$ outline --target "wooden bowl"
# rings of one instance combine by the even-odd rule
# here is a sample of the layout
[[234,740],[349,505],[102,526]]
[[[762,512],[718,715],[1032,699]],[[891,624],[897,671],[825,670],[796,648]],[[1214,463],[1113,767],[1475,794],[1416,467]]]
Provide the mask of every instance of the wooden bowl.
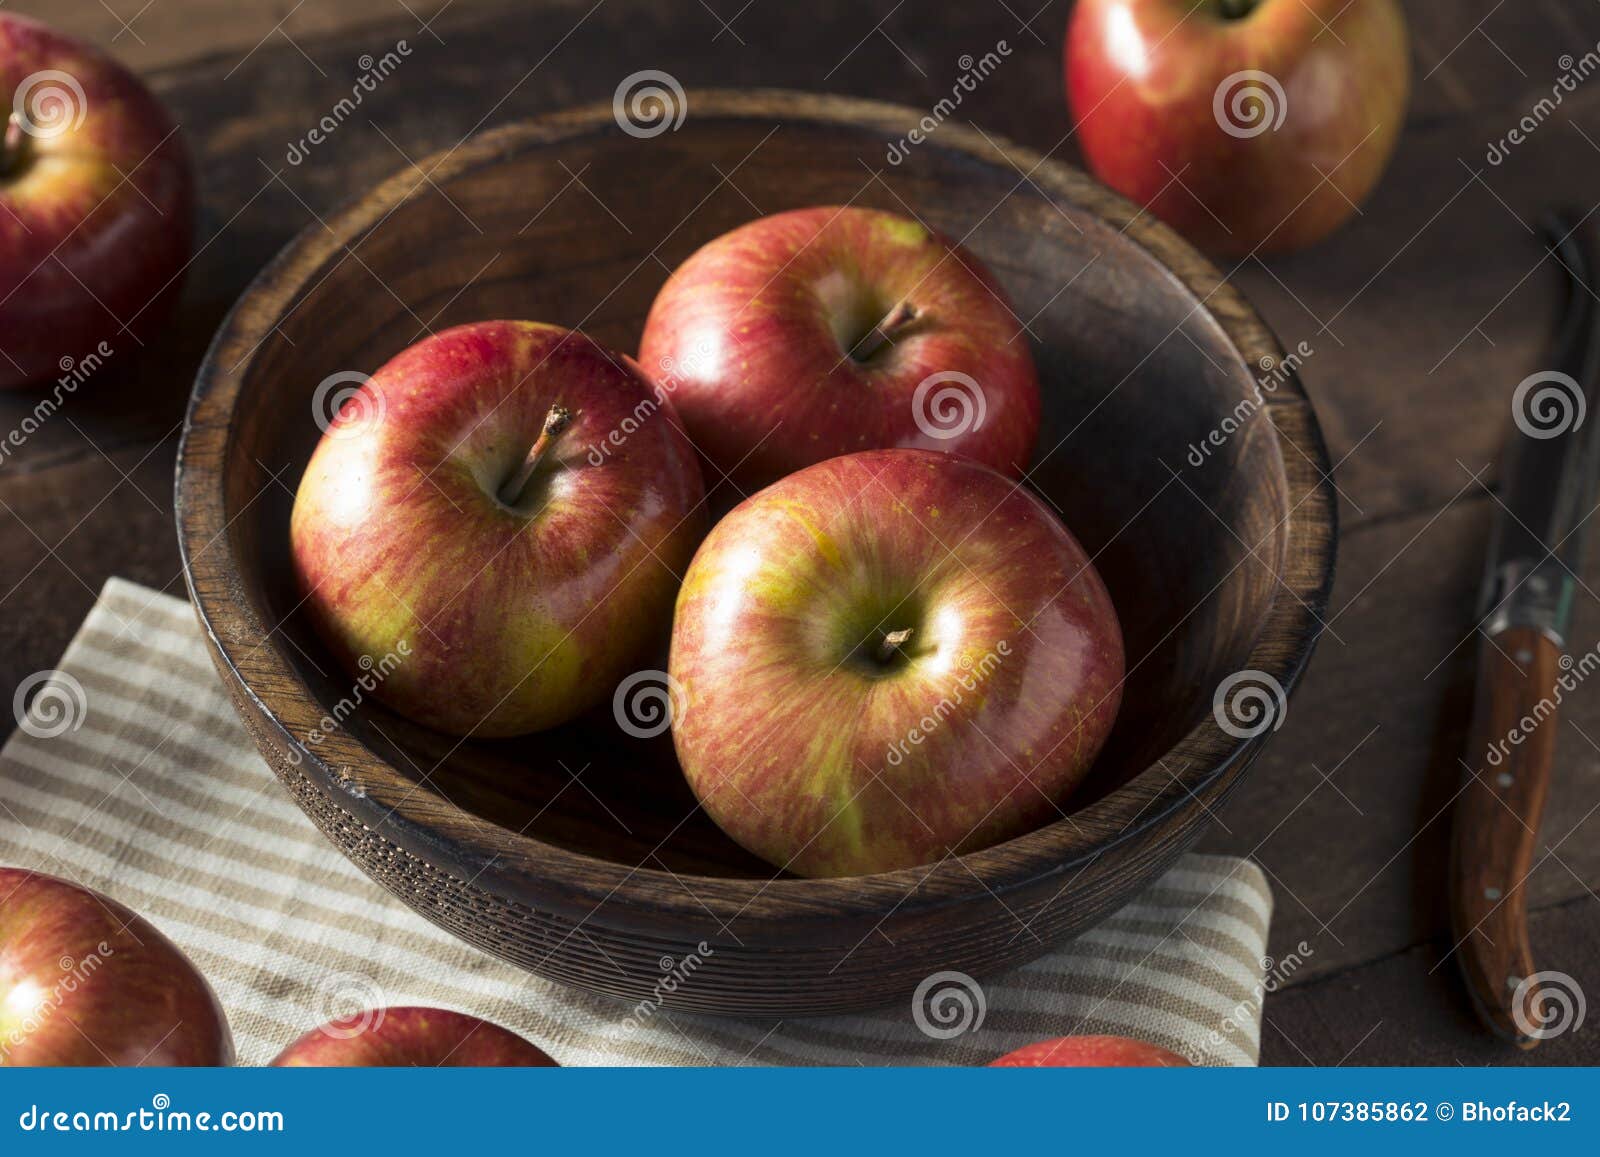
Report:
[[[421,914],[490,952],[549,978],[636,1001],[650,995],[666,964],[696,952],[703,960],[666,1003],[706,1012],[790,1015],[839,1011],[901,998],[937,969],[983,974],[1033,958],[1116,909],[1188,848],[1271,729],[1218,725],[1212,696],[1236,671],[1290,689],[1314,645],[1333,571],[1335,520],[1328,461],[1311,406],[1271,333],[1218,272],[1171,231],[1072,168],[951,122],[892,166],[885,152],[921,115],[895,106],[790,92],[693,92],[681,127],[646,140],[624,134],[605,105],[490,131],[395,177],[294,241],[258,278],[223,325],[198,375],[178,467],[178,520],[188,579],[217,667],[262,753],[305,811],[344,853]],[[973,249],[1005,283],[1039,360],[1047,411],[1034,480],[1097,559],[1122,617],[1130,669],[1120,721],[1087,786],[1068,803],[1070,816],[1016,840],[937,865],[860,878],[809,880],[780,876],[732,844],[696,807],[673,761],[669,736],[642,742],[621,732],[609,711],[522,741],[464,742],[429,732],[368,703],[315,743],[309,739],[352,689],[298,614],[286,540],[293,491],[320,431],[312,410],[318,386],[338,371],[370,371],[429,330],[487,317],[533,318],[581,328],[619,350],[634,351],[650,301],[669,270],[705,241],[760,214],[827,202],[913,212]]]

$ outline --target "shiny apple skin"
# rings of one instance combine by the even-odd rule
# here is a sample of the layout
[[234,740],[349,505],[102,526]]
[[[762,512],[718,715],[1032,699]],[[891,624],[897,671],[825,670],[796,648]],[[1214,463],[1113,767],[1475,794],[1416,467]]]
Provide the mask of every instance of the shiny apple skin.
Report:
[[[54,137],[24,136],[28,154],[14,172],[0,177],[0,351],[0,390],[60,376],[62,358],[83,359],[105,341],[113,351],[131,350],[154,339],[177,299],[194,232],[195,184],[192,164],[182,137],[157,99],[135,76],[108,57],[31,19],[0,14],[0,94],[8,103],[24,79],[45,69],[66,72],[81,85],[85,97],[82,123]],[[137,341],[121,330],[125,322]]]
[[1110,1035],[1088,1035],[1057,1038],[1034,1043],[1012,1052],[990,1063],[990,1067],[1191,1067],[1191,1061],[1164,1048],[1142,1041]]
[[[1081,547],[1041,500],[979,463],[927,450],[886,450],[835,458],[790,476],[743,502],[714,528],[694,559],[679,595],[668,667],[681,692],[672,735],[687,780],[708,813],[732,839],[774,865],[804,876],[850,876],[910,867],[997,843],[1053,820],[1100,750],[1120,705],[1123,653],[1119,624],[1105,588]],[[914,629],[905,654],[883,667],[872,654],[891,630]]]
[[182,951],[140,916],[108,897],[58,878],[19,868],[0,867],[0,1066],[226,1066],[233,1063],[234,1049],[226,1018],[211,987]]
[[[1037,440],[1041,407],[1037,375],[1026,335],[997,282],[975,256],[909,218],[875,210],[817,206],[755,220],[706,244],[671,274],[652,306],[640,345],[640,364],[666,385],[693,441],[717,468],[743,487],[758,487],[825,459],[866,449],[914,447],[964,454],[1014,478],[1022,476]],[[939,433],[965,429],[955,437],[934,437],[918,426],[913,403],[918,384],[939,372],[963,373],[978,383],[983,395],[983,420],[968,430],[954,408],[945,422],[930,423]],[[847,349],[903,299],[920,313],[903,337],[863,364],[848,356]]]
[[557,1062],[524,1038],[496,1024],[458,1012],[424,1007],[398,1007],[370,1011],[311,1030],[286,1048],[271,1063],[271,1067],[556,1067]]
[[[660,638],[679,580],[704,530],[703,491],[693,450],[670,410],[632,363],[573,331],[528,322],[490,321],[448,329],[399,353],[347,401],[310,458],[290,517],[292,554],[309,615],[355,678],[399,657],[371,693],[416,722],[453,734],[514,735],[556,726],[608,695],[642,650]],[[521,510],[506,508],[494,491],[515,473],[555,403],[575,415],[542,464]],[[611,433],[638,425],[605,454]]]
[[[1226,19],[1215,0],[1078,0],[1065,41],[1066,92],[1082,151],[1097,177],[1152,211],[1205,251],[1222,256],[1293,251],[1322,239],[1347,219],[1375,186],[1392,154],[1403,126],[1410,82],[1409,45],[1404,19],[1396,0],[1264,0],[1244,18]],[[1282,85],[1287,109],[1280,127],[1243,139],[1224,133],[1213,112],[1214,95],[1225,78],[1248,68],[1266,72]]]

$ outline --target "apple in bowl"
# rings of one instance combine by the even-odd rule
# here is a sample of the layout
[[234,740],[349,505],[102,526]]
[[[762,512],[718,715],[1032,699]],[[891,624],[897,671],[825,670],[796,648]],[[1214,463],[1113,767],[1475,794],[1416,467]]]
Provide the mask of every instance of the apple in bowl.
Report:
[[398,1007],[368,1010],[329,1022],[307,1033],[288,1046],[271,1063],[271,1067],[554,1067],[557,1063],[548,1054],[520,1036],[496,1024],[465,1014],[436,1008]]
[[491,321],[451,328],[406,349],[345,397],[306,467],[291,514],[291,550],[306,609],[319,632],[350,671],[374,684],[372,694],[413,721],[456,735],[505,736],[541,730],[564,722],[605,697],[669,615],[676,587],[703,530],[702,487],[694,454],[668,404],[632,363],[574,331],[529,322]]
[[67,881],[25,869],[0,867],[0,1066],[227,1066],[234,1056],[231,1032],[214,992],[182,951],[140,916],[106,896]]
[[1003,841],[1059,817],[1061,802],[1082,779],[1109,733],[1120,702],[1124,663],[1120,628],[1107,591],[1082,548],[1041,499],[978,462],[938,452],[901,449],[840,456],[789,476],[740,504],[714,528],[694,558],[679,594],[668,666],[681,694],[672,725],[674,743],[689,784],[712,819],[735,841],[778,867],[806,876],[849,876],[910,867]]
[[1035,447],[1041,414],[1038,380],[1026,333],[996,280],[974,255],[911,218],[878,210],[816,206],[760,218],[709,242],[674,271],[652,304],[641,341],[640,362],[669,392],[691,438],[716,469],[741,486],[761,486],[818,461],[861,450],[902,447],[950,451],[976,459],[1011,477],[1021,476]]
[[195,209],[194,171],[184,141],[160,103],[138,78],[107,56],[36,21],[9,13],[0,15],[0,97],[10,104],[0,144],[0,352],[0,390],[57,377],[66,360],[149,341],[174,304],[191,248]]

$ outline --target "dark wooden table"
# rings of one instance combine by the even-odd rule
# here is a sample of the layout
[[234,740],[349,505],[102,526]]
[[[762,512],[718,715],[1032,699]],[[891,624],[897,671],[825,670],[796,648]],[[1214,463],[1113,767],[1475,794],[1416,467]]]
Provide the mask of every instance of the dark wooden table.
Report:
[[[1448,815],[1471,690],[1473,610],[1510,390],[1542,360],[1561,285],[1530,224],[1547,203],[1600,203],[1600,77],[1583,83],[1499,166],[1485,154],[1600,38],[1600,6],[1551,0],[1412,2],[1415,94],[1397,160],[1363,212],[1331,242],[1295,257],[1247,262],[1232,274],[1290,347],[1304,339],[1314,351],[1303,369],[1338,464],[1344,536],[1329,631],[1277,737],[1215,822],[1206,847],[1253,856],[1272,876],[1277,896],[1271,955],[1301,961],[1265,1004],[1264,1063],[1600,1063],[1600,1031],[1573,1031],[1525,1055],[1485,1039],[1468,1012],[1450,960],[1443,887]],[[374,181],[478,128],[580,102],[609,100],[621,77],[651,67],[692,85],[774,85],[868,96],[925,108],[950,91],[965,53],[980,55],[1005,38],[1014,52],[960,110],[985,129],[1077,161],[1060,92],[1059,47],[1070,4],[915,0],[706,0],[702,3],[365,0],[25,0],[9,4],[104,45],[144,72],[176,113],[200,158],[205,219],[179,322],[135,368],[111,366],[0,467],[0,688],[53,664],[106,578],[114,574],[182,594],[171,507],[172,462],[189,381],[211,331],[252,275],[289,237]],[[1531,888],[1532,931],[1541,966],[1567,972],[1600,999],[1600,689],[1575,695],[1561,725],[1556,778]],[[380,56],[404,38],[412,54],[307,161],[289,164],[287,147],[349,91],[366,55]],[[1600,607],[1583,594],[1573,649],[1600,638]],[[0,429],[16,427],[34,400],[0,397]],[[1600,586],[1600,558],[1584,578]]]

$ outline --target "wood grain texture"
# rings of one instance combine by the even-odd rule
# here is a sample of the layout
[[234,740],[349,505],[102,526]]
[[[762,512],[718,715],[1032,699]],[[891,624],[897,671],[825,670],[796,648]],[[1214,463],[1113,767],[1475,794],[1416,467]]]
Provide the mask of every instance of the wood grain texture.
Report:
[[[1303,369],[1338,468],[1343,534],[1329,633],[1281,728],[1226,806],[1212,808],[1202,849],[1253,856],[1270,872],[1277,897],[1271,954],[1314,950],[1269,1000],[1262,1059],[1268,1064],[1380,1062],[1453,1064],[1527,1060],[1480,1030],[1448,960],[1448,806],[1457,786],[1474,681],[1472,621],[1510,388],[1541,361],[1562,285],[1531,226],[1555,193],[1578,199],[1599,179],[1600,97],[1592,77],[1498,167],[1484,153],[1551,88],[1564,53],[1580,56],[1600,40],[1600,9],[1586,5],[1405,2],[1414,44],[1414,99],[1397,158],[1373,197],[1333,240],[1306,253],[1225,270],[1285,340],[1315,348]],[[194,368],[224,313],[258,269],[295,233],[410,158],[448,147],[486,116],[488,125],[610,96],[620,78],[641,68],[662,68],[688,84],[773,85],[891,99],[927,111],[959,75],[958,58],[1006,38],[1014,51],[1004,67],[964,100],[956,117],[1071,162],[1078,157],[1060,98],[1059,45],[1070,5],[1049,5],[1024,31],[1003,5],[877,0],[865,7],[884,30],[860,43],[861,0],[721,7],[737,38],[700,6],[624,0],[582,5],[455,0],[426,36],[397,4],[389,21],[365,2],[247,0],[161,0],[133,25],[163,59],[151,79],[187,132],[199,158],[206,213],[178,324],[139,366],[112,367],[0,466],[0,680],[6,688],[54,662],[108,575],[121,574],[182,594],[177,546],[166,521],[119,474],[124,469],[159,506]],[[1525,884],[1540,963],[1591,981],[1600,938],[1600,750],[1600,697],[1582,692],[1567,704],[1544,827],[1554,850]],[[284,146],[349,91],[361,54],[385,49],[410,36],[419,49],[304,165],[285,165]],[[114,28],[98,0],[21,0],[34,11],[128,59],[143,48]],[[1600,1063],[1600,1033],[1548,1040],[1531,1056],[1547,1063]],[[1600,639],[1600,605],[1580,593],[1572,637],[1575,651]],[[180,42],[144,32],[157,15],[179,29],[211,21],[218,34]],[[15,427],[33,400],[0,397],[0,426]],[[1600,590],[1600,565],[1590,562],[1581,577]]]
[[315,46],[333,36],[351,37],[367,26],[388,27],[407,19],[418,37],[427,40],[434,21],[457,4],[481,14],[511,7],[502,0],[373,0],[159,0],[153,3],[142,0],[9,0],[4,9],[50,22],[104,47],[137,70],[145,71],[190,64],[200,60],[226,60],[229,68],[246,54],[270,46],[293,50],[295,45]]
[[1497,1034],[1525,1049],[1539,1044],[1538,987],[1523,982],[1537,972],[1527,930],[1527,892],[1523,886],[1532,869],[1554,758],[1558,729],[1556,683],[1562,672],[1560,647],[1550,638],[1534,628],[1509,628],[1485,639],[1479,655],[1480,671],[1471,731],[1463,762],[1463,785],[1454,805],[1451,858],[1451,921],[1457,959],[1476,1009]]
[[[619,129],[609,103],[494,131],[424,163],[426,186],[406,170],[290,246],[257,280],[221,330],[199,374],[179,463],[179,523],[191,587],[221,670],[265,754],[307,812],[358,863],[421,912],[495,953],[547,976],[637,1000],[651,993],[662,960],[710,945],[706,967],[668,1002],[715,1012],[814,1013],[891,1001],[941,967],[982,975],[1032,957],[1091,924],[1174,860],[1199,833],[1207,805],[1235,782],[1270,727],[1222,729],[1211,707],[1214,689],[1241,669],[1263,684],[1291,689],[1312,648],[1333,575],[1333,498],[1314,415],[1292,371],[1200,466],[1169,467],[1255,394],[1254,375],[1284,354],[1250,308],[1178,237],[1074,170],[952,125],[877,187],[861,190],[857,173],[908,114],[892,107],[791,93],[698,91],[692,120],[657,141],[649,186],[626,179],[640,144]],[[689,798],[664,746],[627,741],[607,713],[527,740],[458,744],[366,705],[316,744],[307,738],[347,692],[301,619],[285,553],[289,493],[316,438],[316,384],[339,370],[370,372],[418,332],[474,317],[526,314],[580,327],[621,349],[632,349],[662,270],[752,213],[719,177],[736,166],[745,195],[771,210],[845,200],[915,213],[966,243],[1001,278],[1029,325],[1045,394],[1046,426],[1032,478],[1096,555],[1123,619],[1131,667],[1127,707],[1088,785],[1059,821],[1014,841],[927,867],[843,880],[776,878],[717,832]],[[579,171],[592,192],[556,218],[539,212]],[[1086,422],[1091,427],[1069,457],[1053,451]],[[583,768],[592,792],[566,792],[572,768]],[[1017,165],[1034,172],[1026,190],[1010,193]],[[375,275],[396,293],[361,293]]]
[[[1459,1066],[1593,1065],[1593,1032],[1574,1030],[1551,1038],[1533,1050],[1518,1050],[1485,1029],[1461,990],[1447,933],[1363,965],[1286,984],[1267,997],[1261,1035],[1264,1065],[1414,1065]],[[1530,913],[1530,931],[1541,952],[1541,967],[1579,977],[1587,975],[1600,951],[1600,920],[1594,916],[1595,900],[1586,895]]]

